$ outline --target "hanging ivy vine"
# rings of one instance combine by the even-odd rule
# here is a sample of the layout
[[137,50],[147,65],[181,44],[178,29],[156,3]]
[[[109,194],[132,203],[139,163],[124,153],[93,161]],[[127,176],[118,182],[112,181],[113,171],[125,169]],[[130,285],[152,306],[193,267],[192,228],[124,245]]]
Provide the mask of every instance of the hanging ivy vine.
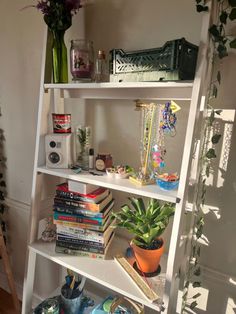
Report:
[[[0,224],[2,229],[5,242],[6,242],[6,225],[4,217],[5,215],[4,216],[7,207],[5,203],[6,186],[5,179],[6,160],[6,159],[4,155],[4,145],[3,145],[5,140],[4,133],[3,129],[0,129]],[[0,117],[1,115],[1,109],[0,111]]]
[[[210,104],[210,100],[213,98],[217,98],[218,92],[218,88],[222,81],[220,69],[218,70],[215,79],[210,82],[207,109],[207,116],[204,121],[203,142],[201,149],[201,169],[198,181],[198,195],[196,205],[195,220],[192,241],[192,248],[189,266],[184,287],[183,293],[182,314],[187,306],[192,310],[198,305],[197,299],[202,295],[199,291],[190,298],[188,293],[190,282],[193,288],[201,287],[201,282],[200,278],[201,272],[201,268],[199,263],[201,252],[201,246],[198,240],[202,239],[204,226],[205,223],[203,210],[205,205],[207,190],[207,180],[213,172],[212,165],[213,160],[217,158],[216,151],[216,146],[219,142],[222,134],[214,133],[215,127],[216,117],[221,115],[221,110],[215,110]],[[227,23],[232,22],[236,19],[236,0],[215,0],[217,3],[217,10],[218,14],[216,24],[212,24],[209,29],[209,30],[214,46],[213,66],[217,58],[222,59],[228,56],[228,50],[231,48],[236,50],[236,37],[227,34]],[[207,0],[196,0],[196,12],[201,12],[208,11]]]

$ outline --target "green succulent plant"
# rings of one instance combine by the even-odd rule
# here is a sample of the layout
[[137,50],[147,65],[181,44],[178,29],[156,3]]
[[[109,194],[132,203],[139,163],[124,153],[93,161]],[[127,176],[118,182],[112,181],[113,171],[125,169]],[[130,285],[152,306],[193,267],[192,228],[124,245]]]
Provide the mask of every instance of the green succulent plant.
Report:
[[151,249],[155,240],[163,233],[167,226],[169,222],[169,218],[174,215],[175,208],[173,204],[169,203],[163,203],[158,200],[154,199],[149,199],[146,207],[142,198],[130,197],[130,205],[126,204],[122,206],[119,212],[113,214],[113,216],[116,220],[116,226],[118,226],[126,229],[136,237],[132,241],[137,245],[146,249]]

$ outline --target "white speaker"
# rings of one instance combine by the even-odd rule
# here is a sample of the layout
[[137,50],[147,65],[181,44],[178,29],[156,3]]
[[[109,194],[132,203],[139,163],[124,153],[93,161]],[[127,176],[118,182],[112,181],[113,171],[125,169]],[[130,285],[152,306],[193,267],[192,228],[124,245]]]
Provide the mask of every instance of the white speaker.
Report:
[[72,146],[72,134],[49,134],[45,136],[45,141],[46,163],[46,167],[51,168],[68,168],[71,166],[72,162],[72,154],[71,150]]

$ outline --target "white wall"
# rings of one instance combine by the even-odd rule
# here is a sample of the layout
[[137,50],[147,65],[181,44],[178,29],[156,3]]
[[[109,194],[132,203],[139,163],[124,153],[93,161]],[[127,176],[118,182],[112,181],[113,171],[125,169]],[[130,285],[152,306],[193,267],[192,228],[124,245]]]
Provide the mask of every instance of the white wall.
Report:
[[[0,67],[1,71],[0,82],[0,104],[3,116],[0,120],[0,125],[5,131],[6,142],[5,146],[7,158],[7,177],[8,195],[10,207],[8,220],[14,272],[17,282],[22,283],[24,271],[24,257],[31,190],[37,110],[44,25],[41,15],[33,7],[23,11],[19,9],[32,2],[14,0],[10,1],[2,0],[0,4],[0,28],[1,50]],[[160,46],[167,40],[183,37],[194,43],[198,43],[200,31],[201,16],[195,12],[194,2],[187,0],[176,1],[156,0],[143,1],[139,0],[97,0],[95,4],[86,8],[86,33],[88,38],[93,40],[95,49],[104,49],[107,53],[110,48],[122,48],[126,50],[133,50]],[[85,113],[86,117],[86,122],[94,126],[94,145],[97,150],[111,151],[117,163],[123,162],[136,163],[133,152],[137,151],[138,145],[137,131],[139,118],[132,102],[120,101],[113,102],[112,109],[109,101],[99,101],[93,103],[89,102]],[[210,199],[213,205],[220,206],[222,217],[219,221],[212,215],[208,215],[207,224],[205,230],[211,242],[210,246],[203,250],[202,262],[209,267],[230,276],[236,276],[236,254],[234,246],[235,231],[234,222],[236,217],[235,206],[235,144],[232,140],[232,145],[229,155],[228,172],[225,178],[224,185],[219,189],[211,189]],[[227,108],[235,109],[235,91],[233,87],[235,76],[235,56],[231,55],[222,65],[222,74],[225,84],[220,93],[217,106]],[[175,154],[175,158],[170,167],[173,171],[175,162],[178,169],[181,159],[182,141],[186,116],[185,104],[181,104],[183,109],[179,115],[178,133],[175,139],[168,141],[168,147],[169,156]],[[82,28],[78,23],[79,15],[71,33],[67,33],[67,45],[69,49],[69,40],[79,36],[84,32]],[[39,269],[37,278],[39,293],[43,292],[44,286],[40,280],[41,271]],[[73,120],[74,124],[83,122],[76,111]],[[115,139],[119,138],[120,145],[110,138],[111,133]],[[219,256],[219,246],[223,254]],[[120,149],[121,144],[125,149]]]

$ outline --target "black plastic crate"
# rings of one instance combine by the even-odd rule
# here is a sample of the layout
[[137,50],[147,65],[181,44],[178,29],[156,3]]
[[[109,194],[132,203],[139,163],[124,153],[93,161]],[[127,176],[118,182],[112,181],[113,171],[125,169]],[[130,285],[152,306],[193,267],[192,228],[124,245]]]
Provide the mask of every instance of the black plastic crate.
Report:
[[[113,81],[114,81],[115,76],[117,80],[128,80],[125,78],[141,78],[143,73],[143,78],[148,78],[145,80],[190,80],[194,79],[197,58],[198,50],[197,46],[186,41],[184,37],[176,40],[168,41],[161,47],[157,48],[135,51],[125,52],[121,49],[114,49],[110,51],[110,74]],[[140,79],[143,81],[146,79]]]

